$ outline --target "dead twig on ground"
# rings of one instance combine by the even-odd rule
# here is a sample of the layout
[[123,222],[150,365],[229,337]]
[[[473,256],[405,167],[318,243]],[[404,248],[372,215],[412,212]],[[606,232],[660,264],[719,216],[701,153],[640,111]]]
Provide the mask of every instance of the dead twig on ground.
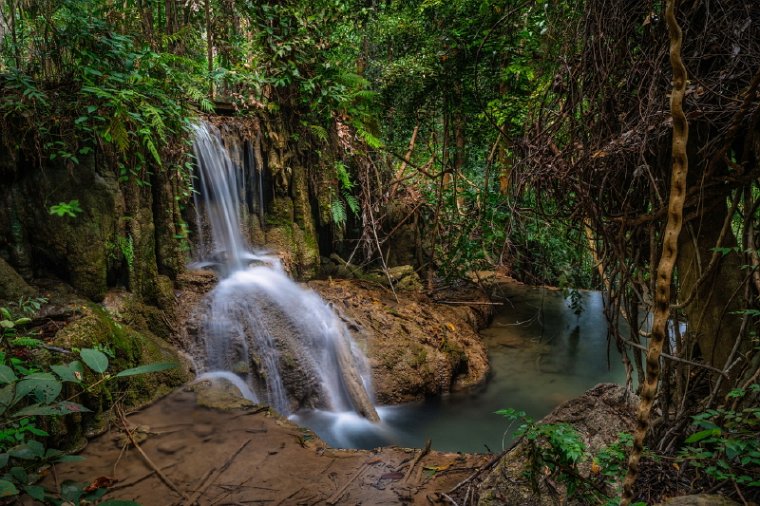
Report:
[[184,502],[184,506],[193,506],[205,492],[219,477],[223,472],[227,470],[235,459],[253,439],[248,439],[218,468],[212,471],[207,478],[198,489],[194,492],[192,496]]
[[[132,480],[125,482],[119,483],[113,486],[108,488],[108,493],[133,486],[156,474],[156,470],[152,470]],[[162,471],[168,469],[177,465],[177,463],[172,463],[161,468]]]
[[430,450],[431,446],[431,441],[432,440],[428,439],[425,446],[416,457],[415,457],[405,475],[403,479],[403,483],[407,483],[414,469],[424,456],[428,454]]
[[362,464],[358,470],[348,479],[344,485],[329,498],[325,502],[329,505],[333,505],[338,504],[341,498],[345,493],[352,483],[358,478],[372,465],[382,461],[379,458],[370,460]]
[[145,461],[168,487],[183,498],[187,497],[159,468],[142,449],[134,438],[130,429],[124,413],[120,406],[116,405],[115,409],[121,421],[127,436],[133,445],[141,455]]

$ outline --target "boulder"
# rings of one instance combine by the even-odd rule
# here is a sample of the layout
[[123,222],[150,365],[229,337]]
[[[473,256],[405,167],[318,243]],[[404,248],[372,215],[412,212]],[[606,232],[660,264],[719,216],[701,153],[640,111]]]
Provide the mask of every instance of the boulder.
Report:
[[22,297],[28,297],[35,294],[35,290],[30,286],[26,282],[5,260],[0,257],[0,300],[14,301]]
[[[568,401],[555,408],[541,423],[566,423],[572,425],[580,435],[589,453],[595,455],[602,448],[616,442],[620,434],[632,431],[635,424],[635,410],[637,403],[635,396],[619,385],[609,384],[600,384],[586,392],[582,396]],[[479,499],[478,504],[485,506],[505,505],[524,506],[553,506],[557,504],[586,504],[582,499],[568,498],[566,487],[549,476],[543,474],[535,479],[535,483],[525,475],[531,460],[529,443],[520,441],[498,461],[478,486]],[[587,460],[579,469],[582,475],[588,476],[591,471]]]

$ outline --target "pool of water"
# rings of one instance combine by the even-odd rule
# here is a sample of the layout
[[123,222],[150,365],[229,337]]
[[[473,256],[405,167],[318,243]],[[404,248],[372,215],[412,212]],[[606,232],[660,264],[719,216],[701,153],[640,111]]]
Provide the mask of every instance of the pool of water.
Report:
[[504,302],[497,311],[491,326],[481,332],[487,347],[492,370],[488,382],[476,391],[457,393],[419,403],[380,407],[379,412],[383,422],[376,426],[347,413],[341,414],[318,412],[299,413],[293,417],[296,422],[310,427],[333,447],[370,448],[387,445],[421,447],[431,438],[433,448],[443,451],[480,452],[498,452],[511,441],[507,420],[493,412],[506,407],[520,410],[537,419],[546,415],[559,404],[581,394],[600,382],[624,382],[625,374],[617,352],[613,348],[608,354],[607,325],[603,312],[603,298],[601,292],[581,291],[583,312],[576,316],[561,291],[521,285],[505,285],[498,291]]

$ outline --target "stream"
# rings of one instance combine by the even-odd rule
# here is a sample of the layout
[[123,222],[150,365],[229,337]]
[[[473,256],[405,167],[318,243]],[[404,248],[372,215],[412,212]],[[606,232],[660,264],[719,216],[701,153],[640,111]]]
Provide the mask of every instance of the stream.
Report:
[[398,406],[375,406],[368,360],[338,316],[318,295],[290,280],[277,257],[254,250],[243,232],[241,213],[250,195],[239,166],[234,162],[218,128],[204,121],[196,125],[193,147],[197,164],[198,191],[195,195],[199,239],[195,250],[196,264],[215,267],[222,278],[197,309],[199,325],[193,354],[201,372],[214,377],[235,377],[249,398],[272,406],[279,413],[311,429],[333,447],[368,449],[383,446],[423,447],[429,438],[434,449],[457,452],[499,452],[512,435],[505,420],[493,412],[505,408],[520,409],[535,419],[541,418],[562,402],[579,395],[597,383],[623,381],[623,371],[618,357],[607,357],[607,329],[601,292],[584,292],[580,298],[582,311],[574,311],[560,291],[517,285],[500,285],[497,297],[504,302],[490,327],[481,332],[489,353],[492,374],[485,385],[475,391],[452,394],[423,402]]
[[422,402],[395,406],[380,406],[377,410],[383,422],[376,426],[350,413],[335,414],[322,411],[300,412],[291,417],[295,422],[308,426],[334,447],[367,449],[382,446],[423,447],[429,437],[435,450],[458,452],[498,452],[511,441],[511,433],[516,427],[509,428],[506,420],[493,412],[506,408],[522,410],[535,419],[541,418],[562,402],[578,396],[598,383],[607,382],[624,383],[625,373],[618,354],[613,345],[608,361],[607,328],[601,292],[581,291],[583,312],[576,316],[559,290],[512,284],[501,286],[499,295],[505,302],[496,312],[491,326],[480,332],[487,346],[492,371],[487,383],[476,391],[456,393]]

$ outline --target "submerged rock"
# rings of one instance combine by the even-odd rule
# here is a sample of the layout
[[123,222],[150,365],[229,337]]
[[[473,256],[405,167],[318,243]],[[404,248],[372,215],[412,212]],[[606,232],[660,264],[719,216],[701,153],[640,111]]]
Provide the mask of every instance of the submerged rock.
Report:
[[251,408],[256,404],[245,398],[239,388],[229,381],[223,378],[215,378],[213,379],[202,379],[191,384],[187,389],[196,393],[196,402],[198,406],[225,411]]

